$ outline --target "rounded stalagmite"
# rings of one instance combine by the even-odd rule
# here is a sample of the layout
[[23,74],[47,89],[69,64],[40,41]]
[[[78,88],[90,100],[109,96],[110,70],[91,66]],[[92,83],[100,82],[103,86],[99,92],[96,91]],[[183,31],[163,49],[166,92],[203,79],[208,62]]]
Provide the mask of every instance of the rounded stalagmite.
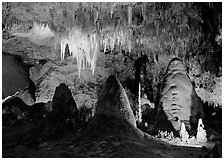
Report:
[[203,112],[202,103],[196,92],[186,71],[186,67],[179,58],[173,58],[169,63],[165,76],[161,84],[159,102],[157,105],[157,117],[156,115],[157,124],[161,123],[165,123],[168,121],[171,125],[175,131],[180,131],[181,126],[180,122],[184,122],[187,128],[196,130],[198,119],[203,117]]

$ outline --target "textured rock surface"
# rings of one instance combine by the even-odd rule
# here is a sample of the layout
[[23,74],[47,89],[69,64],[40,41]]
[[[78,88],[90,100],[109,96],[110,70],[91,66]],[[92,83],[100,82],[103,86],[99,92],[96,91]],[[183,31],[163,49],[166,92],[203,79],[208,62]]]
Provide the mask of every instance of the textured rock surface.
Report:
[[157,121],[160,121],[162,123],[167,120],[170,122],[176,131],[180,130],[180,125],[181,125],[180,121],[185,123],[186,127],[188,128],[193,127],[195,130],[196,128],[199,117],[203,117],[203,111],[202,104],[200,99],[197,95],[190,80],[190,79],[187,74],[186,69],[184,65],[181,60],[177,58],[173,58],[170,62],[167,68],[167,70],[163,81],[161,85],[159,102],[157,110]]
[[31,68],[30,68],[29,72],[31,80],[37,83],[37,79],[38,81],[43,75],[47,73],[47,72],[50,68],[49,65],[44,64],[46,65],[39,64],[35,66]]

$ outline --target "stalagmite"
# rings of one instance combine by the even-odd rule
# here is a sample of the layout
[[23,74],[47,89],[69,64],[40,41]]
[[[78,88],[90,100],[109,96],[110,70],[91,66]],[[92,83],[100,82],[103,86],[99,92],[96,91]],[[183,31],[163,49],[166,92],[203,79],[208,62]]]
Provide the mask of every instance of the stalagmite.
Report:
[[198,142],[206,142],[207,140],[206,135],[207,137],[206,130],[204,130],[204,126],[201,117],[198,121],[197,134],[196,138]]
[[144,21],[148,20],[147,19],[146,12],[146,3],[143,2],[141,7],[142,11],[143,22]]
[[188,140],[189,136],[188,132],[186,130],[185,124],[182,122],[181,124],[180,135],[181,140],[185,142]]
[[132,7],[130,6],[128,6],[128,25],[131,26],[132,22]]

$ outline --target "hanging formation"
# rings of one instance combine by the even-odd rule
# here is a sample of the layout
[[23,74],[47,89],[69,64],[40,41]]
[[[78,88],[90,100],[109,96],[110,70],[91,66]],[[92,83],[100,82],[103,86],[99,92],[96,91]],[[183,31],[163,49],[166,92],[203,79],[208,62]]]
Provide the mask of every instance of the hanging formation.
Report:
[[70,31],[67,37],[65,37],[61,38],[60,45],[61,43],[61,59],[62,61],[65,57],[65,49],[67,44],[68,46],[70,51],[70,55],[77,60],[78,69],[79,79],[82,68],[84,70],[86,66],[90,67],[93,75],[95,71],[96,62],[97,58],[98,47],[99,47],[98,43],[97,34],[95,33],[88,35],[84,34],[80,31],[76,29],[74,29]]
[[65,57],[65,53],[66,45],[68,45],[70,53],[70,57],[71,56],[77,60],[78,70],[79,76],[80,78],[80,73],[82,69],[84,70],[86,66],[90,67],[92,74],[94,74],[96,65],[97,57],[97,55],[100,45],[103,49],[105,53],[107,49],[108,49],[112,51],[115,49],[115,46],[126,47],[129,51],[130,52],[132,47],[131,46],[131,42],[129,32],[124,30],[117,30],[119,29],[114,30],[111,28],[107,28],[110,30],[102,30],[100,36],[99,34],[95,32],[91,34],[86,34],[82,32],[78,29],[74,29],[70,30],[68,35],[61,38],[60,42],[61,48],[61,59],[62,61]]

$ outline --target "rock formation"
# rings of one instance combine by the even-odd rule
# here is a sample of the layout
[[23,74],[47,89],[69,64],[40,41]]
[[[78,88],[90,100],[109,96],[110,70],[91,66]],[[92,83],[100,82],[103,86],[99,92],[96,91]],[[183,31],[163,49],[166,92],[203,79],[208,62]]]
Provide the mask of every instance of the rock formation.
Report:
[[204,127],[201,117],[198,121],[197,133],[196,138],[198,142],[206,142],[207,140],[206,135],[207,137],[206,130],[205,131]]
[[182,62],[179,58],[173,58],[169,63],[165,76],[161,84],[159,99],[159,103],[157,105],[157,114],[156,119],[158,126],[162,123],[171,123],[175,131],[180,131],[181,125],[180,121],[185,123],[187,129],[192,129],[196,130],[198,119],[203,117],[203,111],[202,104],[200,99],[197,95],[188,75],[187,76],[186,68]]
[[189,137],[189,135],[187,131],[186,130],[185,124],[182,122],[181,125],[180,133],[180,137],[182,141],[187,142],[187,141]]
[[136,127],[136,123],[134,115],[130,106],[130,104],[128,98],[124,89],[117,78],[118,77],[112,76],[110,76],[107,80],[99,96],[99,97],[96,109],[96,115],[101,115],[99,114],[114,116],[118,118],[124,119]]
[[98,101],[96,108],[96,112],[93,118],[89,122],[88,126],[84,129],[83,134],[81,137],[90,139],[97,138],[102,138],[106,136],[116,135],[119,136],[123,137],[130,136],[138,137],[138,138],[143,136],[143,134],[140,130],[136,128],[136,123],[134,115],[131,108],[125,91],[121,84],[116,76],[111,75],[107,80],[104,85],[101,91],[99,96]]
[[71,91],[68,88],[64,83],[62,83],[57,87],[56,87],[54,96],[52,101],[52,105],[53,111],[57,112],[61,114],[62,114],[68,118],[78,113],[78,109],[77,108],[76,103],[73,98],[72,95]]
[[79,122],[79,112],[77,108],[76,104],[72,96],[71,92],[68,88],[64,83],[63,83],[56,87],[54,96],[52,102],[47,103],[47,104],[42,103],[38,103],[41,105],[35,106],[34,106],[32,110],[34,114],[34,125],[31,130],[29,140],[30,138],[31,142],[36,141],[37,138],[43,140],[55,139],[55,138],[59,137],[68,131],[74,129],[78,128]]

